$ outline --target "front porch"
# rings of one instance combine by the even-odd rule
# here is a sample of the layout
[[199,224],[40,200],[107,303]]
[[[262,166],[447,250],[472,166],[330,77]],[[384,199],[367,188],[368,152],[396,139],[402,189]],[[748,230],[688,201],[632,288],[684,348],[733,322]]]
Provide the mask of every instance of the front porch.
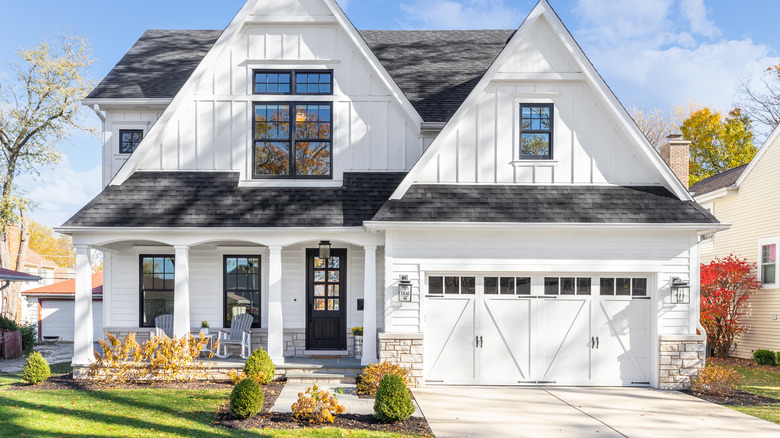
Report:
[[[211,235],[207,233],[171,235],[150,232],[148,236],[84,235],[77,236],[74,366],[87,366],[92,358],[92,326],[83,322],[91,320],[91,288],[87,287],[90,273],[90,251],[95,248],[103,253],[104,273],[104,330],[120,338],[133,331],[141,342],[154,330],[155,317],[162,314],[173,314],[173,336],[197,335],[201,321],[209,322],[210,334],[230,329],[230,318],[243,313],[253,313],[254,322],[250,331],[252,349],[265,348],[280,371],[312,372],[319,368],[357,371],[359,366],[378,362],[377,332],[382,330],[384,318],[384,303],[383,260],[382,236],[361,231],[286,235],[275,232],[242,233],[241,237],[227,238],[231,231]],[[362,326],[364,330],[364,355],[356,362],[349,358],[354,354],[351,327]],[[227,359],[214,358],[216,368],[225,372],[244,366],[235,347],[234,357]],[[331,242],[334,255],[329,259],[318,259],[318,243],[323,240]]]

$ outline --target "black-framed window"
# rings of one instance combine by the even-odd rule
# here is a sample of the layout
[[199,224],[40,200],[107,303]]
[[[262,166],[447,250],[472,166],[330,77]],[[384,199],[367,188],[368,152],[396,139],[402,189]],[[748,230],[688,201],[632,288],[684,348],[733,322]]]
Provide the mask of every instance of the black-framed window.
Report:
[[531,291],[531,277],[505,277],[484,277],[484,293],[487,294],[515,295],[530,295]]
[[544,295],[591,295],[591,279],[587,277],[544,277]]
[[253,165],[255,178],[279,177],[284,178],[330,178],[332,174],[332,103],[305,103],[254,103],[254,144]]
[[647,296],[648,290],[648,283],[646,278],[600,278],[600,295],[615,296],[637,296],[642,297]]
[[227,255],[223,259],[223,266],[224,280],[223,285],[224,295],[223,304],[224,308],[223,327],[230,327],[231,321],[236,315],[250,313],[253,317],[252,327],[259,328],[261,321],[260,317],[261,301],[261,273],[260,256],[242,255],[235,256]]
[[520,159],[552,159],[553,155],[553,122],[554,118],[553,109],[553,104],[520,104]]
[[137,147],[141,142],[143,138],[144,132],[143,130],[119,130],[119,153],[124,154],[130,154],[134,152]]
[[174,304],[175,258],[171,255],[141,255],[139,260],[140,266],[140,327],[155,327],[155,317],[165,314],[173,314]]
[[428,278],[428,294],[467,294],[472,295],[476,293],[476,278],[471,276],[465,276],[461,277],[457,276],[433,276]]
[[254,70],[253,86],[254,94],[272,94],[321,95],[333,95],[333,74],[332,70]]

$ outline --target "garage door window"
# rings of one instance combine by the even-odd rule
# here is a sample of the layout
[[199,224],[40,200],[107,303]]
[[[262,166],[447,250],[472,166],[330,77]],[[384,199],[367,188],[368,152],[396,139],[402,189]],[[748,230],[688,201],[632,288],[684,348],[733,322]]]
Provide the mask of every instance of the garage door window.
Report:
[[591,295],[591,278],[567,277],[545,277],[544,282],[544,291],[545,295]]
[[600,294],[603,295],[626,296],[647,296],[647,278],[600,278]]
[[155,317],[165,314],[173,314],[174,293],[175,265],[173,256],[160,255],[156,256],[140,256],[140,263],[141,276],[140,287],[140,327],[155,327]]
[[484,294],[517,295],[530,295],[531,291],[531,277],[484,277]]
[[476,294],[476,277],[444,276],[434,276],[429,278],[428,291],[429,294]]

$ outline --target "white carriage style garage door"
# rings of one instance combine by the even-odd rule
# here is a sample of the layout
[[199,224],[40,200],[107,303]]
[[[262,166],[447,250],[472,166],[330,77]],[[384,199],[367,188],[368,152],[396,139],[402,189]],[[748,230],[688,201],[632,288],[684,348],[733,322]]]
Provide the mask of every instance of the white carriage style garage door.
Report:
[[[40,300],[41,308],[41,328],[42,336],[59,336],[61,341],[73,342],[74,338],[74,300],[56,300],[44,299]],[[95,341],[103,336],[102,325],[102,301],[93,301],[93,337]]]
[[427,383],[507,385],[522,384],[604,385],[648,385],[650,373],[650,321],[651,305],[647,277],[593,276],[502,276],[489,274],[462,276],[449,275],[429,276],[425,305],[424,367]]

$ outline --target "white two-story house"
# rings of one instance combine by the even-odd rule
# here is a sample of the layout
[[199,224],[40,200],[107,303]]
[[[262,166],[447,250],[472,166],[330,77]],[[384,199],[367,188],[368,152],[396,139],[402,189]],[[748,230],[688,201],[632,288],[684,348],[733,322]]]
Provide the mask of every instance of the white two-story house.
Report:
[[704,360],[698,321],[698,235],[722,227],[691,196],[647,141],[546,1],[541,0],[518,29],[482,31],[357,31],[334,0],[248,0],[224,31],[147,31],[84,102],[103,118],[104,190],[59,229],[73,236],[77,251],[76,334],[74,364],[84,366],[91,358],[89,252],[92,247],[104,252],[103,327],[115,334],[150,331],[156,316],[172,312],[176,336],[194,332],[204,319],[214,328],[228,327],[236,314],[254,315],[253,340],[279,364],[292,356],[349,354],[351,327],[364,326],[364,364],[386,359],[410,368],[416,384],[470,384],[681,385]]

